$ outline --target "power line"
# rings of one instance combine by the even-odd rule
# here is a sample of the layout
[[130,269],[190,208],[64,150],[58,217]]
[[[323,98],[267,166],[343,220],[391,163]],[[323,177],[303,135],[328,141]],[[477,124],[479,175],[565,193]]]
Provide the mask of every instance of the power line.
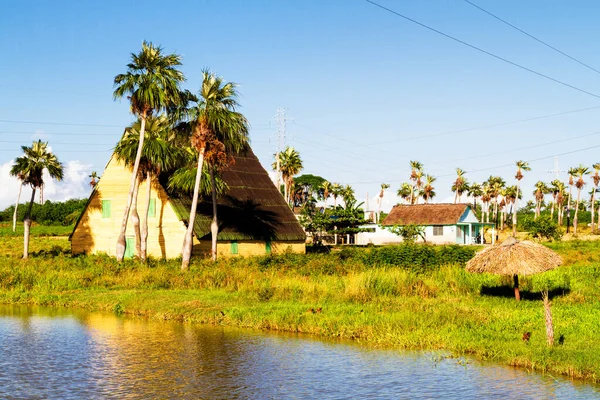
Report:
[[367,2],[388,12],[413,23],[445,37],[454,41],[492,57],[526,71],[564,86],[600,99],[600,95],[590,92],[565,82],[536,71],[500,56],[497,55],[452,36],[411,18],[402,14],[377,3],[371,0],[364,0]]
[[398,140],[370,143],[376,145],[383,144],[395,143],[435,137],[453,134],[486,129],[532,121],[575,113],[585,111],[600,109],[600,106],[595,106],[591,107],[583,108],[558,113],[550,114],[534,117],[523,119],[497,123],[488,125],[463,129],[432,134],[415,136]]
[[[583,148],[542,157],[530,159],[524,161],[531,163],[555,157],[572,154],[589,150],[597,148],[600,148],[600,145],[596,145]],[[470,173],[486,171],[509,167],[514,167],[514,162],[506,164],[483,168],[470,170],[466,170],[465,173]],[[361,182],[343,182],[349,184],[372,184],[380,181],[363,181]],[[448,174],[436,175],[436,178],[448,177],[449,176],[454,176],[453,172]],[[387,179],[388,181],[392,181],[392,179]]]
[[43,131],[39,132],[23,131],[0,131],[0,134],[21,135],[19,134],[34,135],[46,135],[69,136],[117,136],[121,133],[77,133],[55,132],[49,132]]
[[496,19],[518,31],[534,40],[555,51],[568,58],[589,69],[596,72],[596,73],[600,73],[600,71],[581,61],[575,58],[555,47],[534,36],[503,19],[474,3],[468,0],[464,0],[465,2],[487,14]]
[[518,151],[533,149],[549,145],[583,138],[593,136],[600,134],[600,131],[596,131],[588,134],[581,135],[558,140],[547,142],[539,143],[534,145],[523,147],[515,148],[508,150],[498,152],[483,154],[475,156],[460,158],[445,161],[435,162],[428,165],[442,165],[447,164],[453,162],[458,162],[481,158],[493,156],[497,155],[508,154]]

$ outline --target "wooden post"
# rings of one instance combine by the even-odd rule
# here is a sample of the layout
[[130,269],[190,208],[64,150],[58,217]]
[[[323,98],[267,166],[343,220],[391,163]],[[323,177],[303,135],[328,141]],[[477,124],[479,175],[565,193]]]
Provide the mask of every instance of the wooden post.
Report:
[[554,342],[554,336],[553,325],[552,314],[550,306],[549,298],[547,289],[542,293],[545,314],[546,332],[547,338],[547,342],[549,346],[553,346]]
[[517,301],[520,301],[520,299],[519,284],[518,275],[515,274],[513,278],[514,278],[514,291],[515,297]]

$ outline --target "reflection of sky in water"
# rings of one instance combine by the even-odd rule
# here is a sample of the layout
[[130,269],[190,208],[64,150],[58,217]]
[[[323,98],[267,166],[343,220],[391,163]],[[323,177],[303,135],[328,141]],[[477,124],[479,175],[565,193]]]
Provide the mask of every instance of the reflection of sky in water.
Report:
[[463,365],[452,358],[435,362],[433,354],[373,350],[349,344],[285,335],[264,334],[241,330],[117,318],[110,315],[0,306],[0,398],[259,398],[494,398],[519,399],[576,398],[587,399],[600,396],[598,387],[491,365],[483,365],[473,362]]

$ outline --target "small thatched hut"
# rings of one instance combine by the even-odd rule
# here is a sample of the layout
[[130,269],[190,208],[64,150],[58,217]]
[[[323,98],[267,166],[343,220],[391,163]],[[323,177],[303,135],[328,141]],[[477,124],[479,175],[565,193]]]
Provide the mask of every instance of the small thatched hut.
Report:
[[550,249],[542,245],[528,241],[519,241],[513,237],[510,237],[501,244],[489,247],[477,253],[474,258],[467,262],[466,271],[480,273],[490,273],[500,275],[512,275],[514,279],[514,290],[516,299],[520,301],[518,275],[530,275],[544,272],[552,269],[562,264],[562,261],[559,255]]

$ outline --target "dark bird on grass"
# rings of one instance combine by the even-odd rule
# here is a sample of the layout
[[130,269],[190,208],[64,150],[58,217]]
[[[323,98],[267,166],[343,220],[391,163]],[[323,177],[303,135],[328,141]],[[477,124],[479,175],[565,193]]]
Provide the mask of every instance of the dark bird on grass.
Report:
[[531,335],[531,332],[525,332],[523,335],[522,339],[523,341],[528,343],[530,339]]
[[564,334],[561,334],[559,337],[558,343],[560,344],[558,345],[563,345],[564,343],[565,338]]

